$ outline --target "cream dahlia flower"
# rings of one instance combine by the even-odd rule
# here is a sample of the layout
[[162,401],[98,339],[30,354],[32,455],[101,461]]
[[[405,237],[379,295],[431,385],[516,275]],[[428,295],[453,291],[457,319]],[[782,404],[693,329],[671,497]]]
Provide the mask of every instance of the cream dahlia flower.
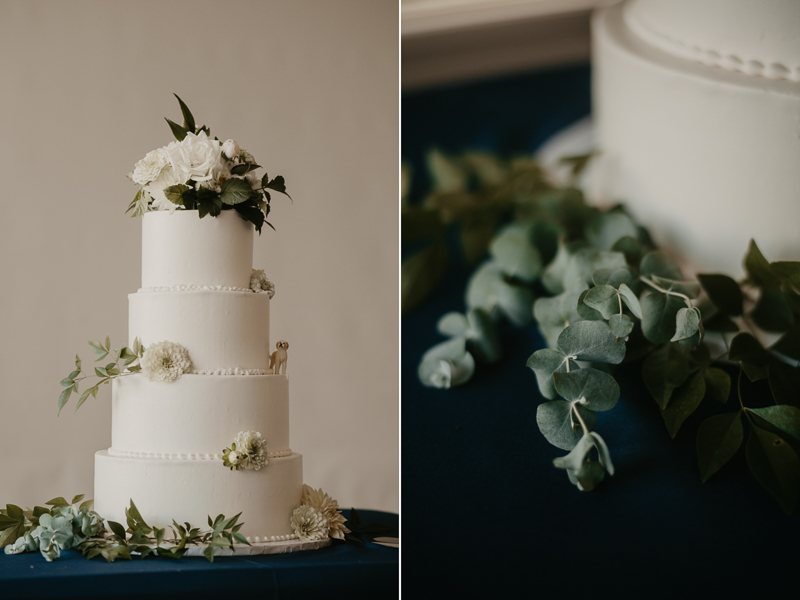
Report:
[[174,381],[192,370],[192,364],[187,349],[176,343],[168,341],[164,341],[147,346],[140,362],[143,374],[151,381],[158,381],[169,382]]
[[250,288],[257,293],[268,293],[270,300],[275,296],[275,286],[266,276],[264,270],[256,270],[254,269],[251,276],[250,283]]
[[131,179],[136,183],[143,186],[157,179],[164,167],[168,166],[169,162],[163,147],[146,153],[145,157],[136,163]]
[[314,507],[304,505],[294,509],[290,522],[293,530],[300,540],[321,540],[327,538],[329,529],[327,521],[324,515]]
[[241,468],[251,470],[258,470],[268,463],[267,443],[266,439],[261,436],[260,432],[251,431],[241,432],[235,437],[235,447],[242,456],[240,463]]
[[338,502],[326,494],[322,489],[316,490],[304,483],[302,492],[301,505],[310,506],[318,510],[326,519],[328,524],[330,537],[343,540],[345,533],[350,533],[350,530],[344,524],[346,520],[339,510]]

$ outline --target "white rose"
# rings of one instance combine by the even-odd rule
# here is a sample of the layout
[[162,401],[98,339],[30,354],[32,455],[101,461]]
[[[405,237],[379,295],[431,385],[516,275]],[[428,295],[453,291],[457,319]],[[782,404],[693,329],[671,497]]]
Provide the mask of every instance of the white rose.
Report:
[[187,181],[182,173],[177,173],[170,165],[162,170],[157,179],[152,182],[144,188],[153,198],[152,208],[155,210],[168,210],[172,213],[179,207],[167,199],[164,193],[164,189],[173,185],[183,184]]
[[208,138],[205,132],[201,131],[198,135],[188,133],[182,142],[165,147],[165,152],[175,173],[182,173],[185,181],[191,179],[198,182],[207,181],[213,178],[212,170],[221,163],[221,146],[219,141]]
[[232,159],[238,155],[240,151],[240,147],[236,141],[231,139],[227,139],[222,145],[222,151],[228,159]]
[[142,159],[136,163],[135,168],[130,178],[136,183],[143,186],[156,179],[160,174],[163,168],[170,163],[165,153],[163,147],[150,152]]

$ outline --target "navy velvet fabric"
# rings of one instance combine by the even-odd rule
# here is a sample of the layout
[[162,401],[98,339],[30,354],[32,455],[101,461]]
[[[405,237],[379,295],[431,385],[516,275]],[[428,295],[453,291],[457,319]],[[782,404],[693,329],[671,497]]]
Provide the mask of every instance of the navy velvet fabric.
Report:
[[[639,364],[621,367],[616,373],[623,393],[614,410],[598,414],[597,429],[608,443],[617,472],[589,494],[577,490],[551,460],[566,453],[550,445],[539,432],[534,415],[542,399],[533,374],[525,365],[528,356],[546,344],[534,328],[501,327],[506,356],[499,365],[480,368],[468,385],[447,391],[422,387],[415,372],[423,351],[444,339],[434,329],[439,317],[449,311],[464,311],[464,292],[470,269],[457,259],[432,297],[422,307],[402,318],[402,422],[403,590],[426,590],[420,597],[555,598],[712,598],[797,597],[800,586],[800,526],[797,515],[788,517],[748,472],[743,449],[716,475],[703,485],[698,472],[694,437],[699,423],[713,412],[735,411],[734,394],[725,406],[704,404],[685,424],[675,440],[670,439],[657,408],[642,383]],[[403,105],[402,155],[420,174],[425,150],[432,145],[453,152],[472,148],[495,149],[506,155],[535,150],[549,135],[590,112],[590,70],[584,66],[404,95]],[[745,385],[744,393],[756,397],[770,394],[763,384]],[[425,181],[413,188],[417,197],[426,187]]]
[[[279,555],[259,555],[247,557],[218,557],[210,564],[205,558],[161,559],[106,562],[101,558],[87,560],[75,551],[64,551],[58,560],[48,564],[39,552],[9,556],[0,552],[0,596],[3,600],[45,598],[107,598],[117,600],[132,598],[253,599],[388,598],[397,597],[399,577],[398,567],[399,559],[398,550],[367,542],[364,547],[336,542],[331,546],[318,550]],[[397,529],[398,515],[368,510],[358,510],[362,524],[380,523]],[[350,511],[342,510],[347,518]],[[361,539],[371,540],[372,536]]]

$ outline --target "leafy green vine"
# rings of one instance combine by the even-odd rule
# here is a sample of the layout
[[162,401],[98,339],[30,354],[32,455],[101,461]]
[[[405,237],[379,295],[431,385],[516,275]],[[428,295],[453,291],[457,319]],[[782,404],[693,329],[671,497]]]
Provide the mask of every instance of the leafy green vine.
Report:
[[[420,262],[431,263],[431,251],[450,222],[458,222],[465,257],[490,255],[474,272],[465,289],[466,314],[447,313],[436,327],[451,339],[431,348],[421,359],[417,374],[424,385],[443,388],[465,384],[480,365],[500,360],[503,346],[494,325],[502,318],[518,326],[537,325],[549,347],[533,353],[526,364],[535,374],[540,393],[548,400],[537,408],[538,429],[550,443],[570,453],[553,461],[579,489],[589,491],[615,472],[608,447],[595,429],[597,411],[612,410],[619,397],[619,387],[611,373],[613,365],[640,360],[642,377],[672,439],[705,398],[727,403],[732,379],[719,362],[739,363],[739,379],[768,380],[772,406],[748,407],[738,384],[739,410],[705,419],[697,431],[698,464],[702,482],[718,471],[741,447],[744,435],[742,413],[750,429],[745,455],[752,474],[789,514],[800,496],[800,325],[800,262],[768,262],[752,240],[743,263],[747,276],[739,282],[724,274],[701,274],[689,281],[670,257],[656,248],[646,229],[635,222],[621,204],[602,211],[585,203],[581,190],[572,185],[589,157],[569,157],[573,179],[559,188],[534,161],[504,161],[483,155],[449,157],[433,151],[429,158],[435,188],[421,205],[404,207],[404,239],[429,243],[403,262],[403,297],[411,306],[436,287],[431,277],[443,269],[435,263],[421,275]],[[485,227],[479,244],[471,231],[475,218],[482,219]],[[777,334],[781,336],[770,344],[761,341]],[[712,360],[710,352],[725,349]]]

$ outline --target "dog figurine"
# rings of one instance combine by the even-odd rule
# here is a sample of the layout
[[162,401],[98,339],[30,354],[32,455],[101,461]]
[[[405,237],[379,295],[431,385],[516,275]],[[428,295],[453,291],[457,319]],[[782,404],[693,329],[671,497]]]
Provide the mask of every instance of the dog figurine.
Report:
[[286,374],[287,363],[288,361],[288,356],[287,351],[290,345],[285,340],[277,341],[276,348],[278,349],[270,355],[269,374]]

